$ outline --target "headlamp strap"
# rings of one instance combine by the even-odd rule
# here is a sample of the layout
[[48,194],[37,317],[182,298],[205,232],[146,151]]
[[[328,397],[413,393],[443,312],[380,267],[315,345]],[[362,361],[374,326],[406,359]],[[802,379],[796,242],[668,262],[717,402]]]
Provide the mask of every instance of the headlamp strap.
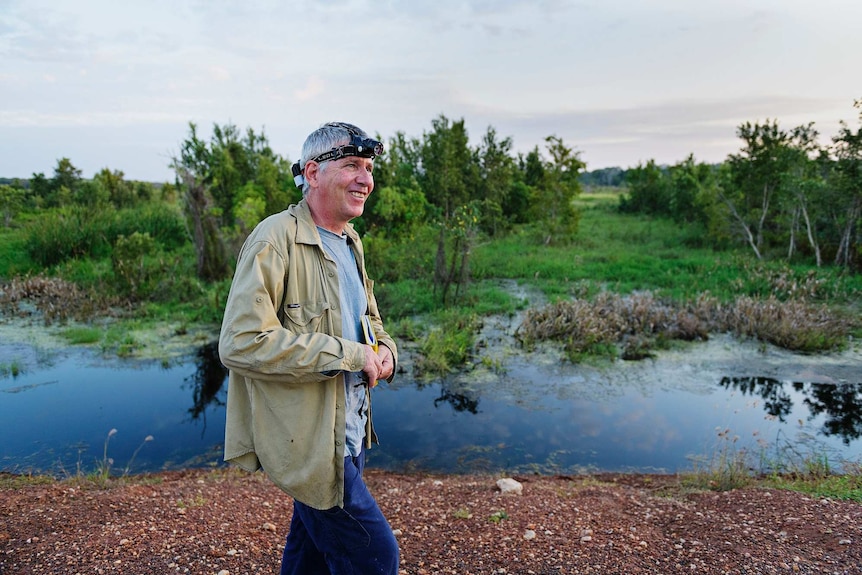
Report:
[[[320,163],[330,160],[336,160],[348,156],[358,156],[368,158],[373,158],[384,153],[384,147],[382,143],[376,140],[369,138],[362,138],[355,134],[351,133],[352,137],[349,144],[333,148],[310,160]],[[305,182],[302,168],[299,161],[291,165],[291,169],[296,187],[301,188]]]

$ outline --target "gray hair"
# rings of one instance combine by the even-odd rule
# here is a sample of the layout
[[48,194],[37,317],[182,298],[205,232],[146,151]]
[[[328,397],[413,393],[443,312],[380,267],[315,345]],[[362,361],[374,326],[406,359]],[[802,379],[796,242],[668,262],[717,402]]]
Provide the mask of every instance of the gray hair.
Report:
[[[300,168],[304,172],[305,165],[310,160],[339,146],[345,145],[349,143],[353,135],[357,135],[362,138],[368,138],[367,133],[356,126],[345,122],[328,122],[309,134],[303,145],[299,162]],[[307,181],[303,181],[302,190],[303,195],[306,195],[309,188]],[[325,168],[329,161],[323,161],[320,166],[322,172]]]

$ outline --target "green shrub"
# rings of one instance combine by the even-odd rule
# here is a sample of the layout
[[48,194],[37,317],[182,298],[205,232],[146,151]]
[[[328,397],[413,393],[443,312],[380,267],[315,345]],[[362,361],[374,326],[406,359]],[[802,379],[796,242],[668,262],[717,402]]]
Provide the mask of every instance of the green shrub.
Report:
[[157,255],[157,248],[155,240],[147,233],[135,232],[128,237],[122,235],[118,237],[114,247],[112,262],[114,285],[119,294],[134,299],[142,299],[148,297],[154,290],[163,266],[152,263],[153,257]]
[[166,250],[174,250],[188,242],[188,236],[183,219],[175,209],[163,204],[147,204],[142,207],[118,211],[105,207],[99,208],[76,206],[70,206],[47,212],[29,222],[26,234],[25,247],[31,259],[42,267],[51,267],[72,259],[85,258],[101,259],[110,256],[113,245],[120,236],[128,237],[136,232],[148,234]]
[[111,241],[122,235],[129,237],[136,232],[147,234],[157,242],[164,251],[172,251],[189,242],[189,235],[182,214],[174,207],[161,203],[146,203],[138,208],[121,210],[116,213],[116,222],[111,232]]
[[420,344],[420,353],[415,365],[416,371],[419,375],[437,376],[444,375],[464,366],[471,357],[475,335],[481,324],[480,319],[475,315],[459,309],[450,309],[441,313],[439,317]]
[[46,213],[29,224],[27,229],[25,247],[31,259],[43,267],[50,267],[71,259],[83,257],[106,257],[110,252],[110,232],[113,221],[112,213],[103,209],[96,209],[77,206],[70,206]]

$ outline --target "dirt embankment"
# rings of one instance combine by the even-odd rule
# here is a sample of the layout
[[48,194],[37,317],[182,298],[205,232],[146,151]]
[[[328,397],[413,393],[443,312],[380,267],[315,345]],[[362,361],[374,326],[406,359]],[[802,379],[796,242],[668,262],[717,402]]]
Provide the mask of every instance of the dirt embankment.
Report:
[[[401,475],[370,470],[367,481],[399,539],[402,556],[401,574],[683,574],[862,573],[862,504],[813,498],[794,492],[749,488],[720,493],[682,491],[675,476],[603,475],[568,477],[516,477],[522,484],[521,495],[502,494],[492,476]],[[107,486],[65,482],[0,489],[0,573],[7,575],[62,573],[138,574],[145,573],[189,573],[206,575],[277,572],[293,502],[263,476],[223,470],[165,473]]]

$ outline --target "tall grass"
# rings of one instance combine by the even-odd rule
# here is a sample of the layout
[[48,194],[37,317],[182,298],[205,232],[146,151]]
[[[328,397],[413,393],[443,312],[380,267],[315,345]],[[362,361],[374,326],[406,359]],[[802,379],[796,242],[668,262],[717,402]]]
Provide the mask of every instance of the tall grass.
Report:
[[716,443],[710,453],[692,458],[693,468],[680,474],[680,482],[684,487],[722,491],[745,487],[753,484],[808,493],[815,496],[862,501],[862,465],[858,462],[830,458],[830,454],[813,440],[792,441],[788,438],[777,438],[773,444],[759,439],[755,447],[742,445],[730,428],[718,428],[716,438]]
[[135,233],[147,234],[166,249],[174,249],[188,242],[189,238],[182,215],[175,209],[160,202],[118,211],[80,206],[69,206],[46,213],[27,226],[24,246],[31,259],[44,269],[73,259],[86,258],[100,259],[110,256],[113,244],[117,238]]

